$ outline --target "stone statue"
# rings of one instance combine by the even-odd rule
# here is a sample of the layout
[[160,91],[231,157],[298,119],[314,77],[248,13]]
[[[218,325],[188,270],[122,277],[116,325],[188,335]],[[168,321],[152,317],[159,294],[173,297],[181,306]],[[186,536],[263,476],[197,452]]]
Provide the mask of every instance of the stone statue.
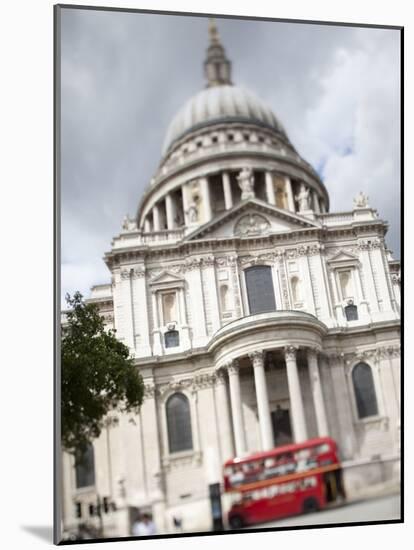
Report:
[[132,231],[137,229],[137,225],[135,220],[134,219],[130,219],[128,215],[126,215],[123,220],[122,225],[122,229],[126,231]]
[[248,167],[244,167],[241,171],[237,177],[238,183],[240,188],[242,192],[241,196],[241,200],[246,200],[255,197],[254,188],[254,178],[252,169]]
[[189,205],[189,206],[186,213],[187,213],[189,223],[196,223],[198,220],[198,210],[196,205],[194,202]]
[[361,191],[359,193],[353,200],[354,205],[354,209],[361,208],[367,208],[369,207],[368,200],[369,200],[368,196]]
[[300,191],[295,197],[299,204],[299,211],[301,212],[306,211],[310,209],[310,207],[309,188],[308,190],[302,182],[300,189]]

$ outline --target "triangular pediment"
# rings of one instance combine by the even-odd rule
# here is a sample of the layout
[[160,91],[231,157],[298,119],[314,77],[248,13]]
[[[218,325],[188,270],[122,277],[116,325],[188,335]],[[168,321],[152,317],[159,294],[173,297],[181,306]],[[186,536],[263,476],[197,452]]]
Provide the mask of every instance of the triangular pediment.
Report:
[[202,226],[195,230],[186,237],[186,240],[196,240],[202,238],[254,237],[280,233],[285,233],[302,229],[319,228],[320,224],[316,221],[308,219],[288,211],[266,203],[257,199],[251,199],[233,207]]
[[335,263],[339,264],[340,263],[353,262],[358,262],[359,260],[357,256],[353,255],[353,254],[343,250],[341,250],[338,252],[331,258],[328,261],[329,264]]
[[151,284],[155,284],[159,285],[167,283],[177,283],[182,281],[182,278],[168,271],[165,270],[151,280]]

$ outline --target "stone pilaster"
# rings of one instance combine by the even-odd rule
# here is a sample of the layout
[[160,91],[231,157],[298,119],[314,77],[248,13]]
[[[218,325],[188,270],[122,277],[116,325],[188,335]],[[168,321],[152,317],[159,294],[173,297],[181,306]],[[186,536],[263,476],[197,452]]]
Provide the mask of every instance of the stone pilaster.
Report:
[[318,435],[322,437],[329,435],[325,406],[321,383],[318,362],[317,351],[312,349],[308,349],[307,354],[308,366],[311,385],[311,388],[316,416]]

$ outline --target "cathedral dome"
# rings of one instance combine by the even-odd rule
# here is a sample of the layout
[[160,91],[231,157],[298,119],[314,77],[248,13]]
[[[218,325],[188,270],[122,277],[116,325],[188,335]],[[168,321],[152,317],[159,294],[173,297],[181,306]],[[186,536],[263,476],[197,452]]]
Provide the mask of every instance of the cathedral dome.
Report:
[[242,88],[228,84],[209,87],[201,91],[190,99],[178,112],[169,125],[164,142],[163,153],[166,153],[173,143],[187,133],[205,126],[219,122],[252,122],[276,131],[286,137],[284,128],[267,105],[250,92]]

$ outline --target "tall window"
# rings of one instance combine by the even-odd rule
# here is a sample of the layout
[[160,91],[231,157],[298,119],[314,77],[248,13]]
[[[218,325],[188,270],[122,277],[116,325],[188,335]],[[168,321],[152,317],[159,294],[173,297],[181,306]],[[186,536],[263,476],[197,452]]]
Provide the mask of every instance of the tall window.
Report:
[[75,463],[75,467],[76,487],[80,488],[92,486],[95,484],[95,475],[94,452],[93,445],[89,443],[84,453],[80,454],[76,457]]
[[250,314],[260,313],[264,312],[275,311],[276,307],[271,267],[267,266],[254,266],[245,270],[245,275],[248,299]]
[[378,414],[378,409],[376,396],[373,377],[371,367],[365,363],[359,363],[354,368],[352,372],[352,378],[353,384],[357,407],[358,417],[363,418],[376,415]]
[[170,453],[178,452],[192,449],[193,447],[191,424],[190,405],[187,397],[181,393],[175,393],[167,399],[166,407],[168,439]]

